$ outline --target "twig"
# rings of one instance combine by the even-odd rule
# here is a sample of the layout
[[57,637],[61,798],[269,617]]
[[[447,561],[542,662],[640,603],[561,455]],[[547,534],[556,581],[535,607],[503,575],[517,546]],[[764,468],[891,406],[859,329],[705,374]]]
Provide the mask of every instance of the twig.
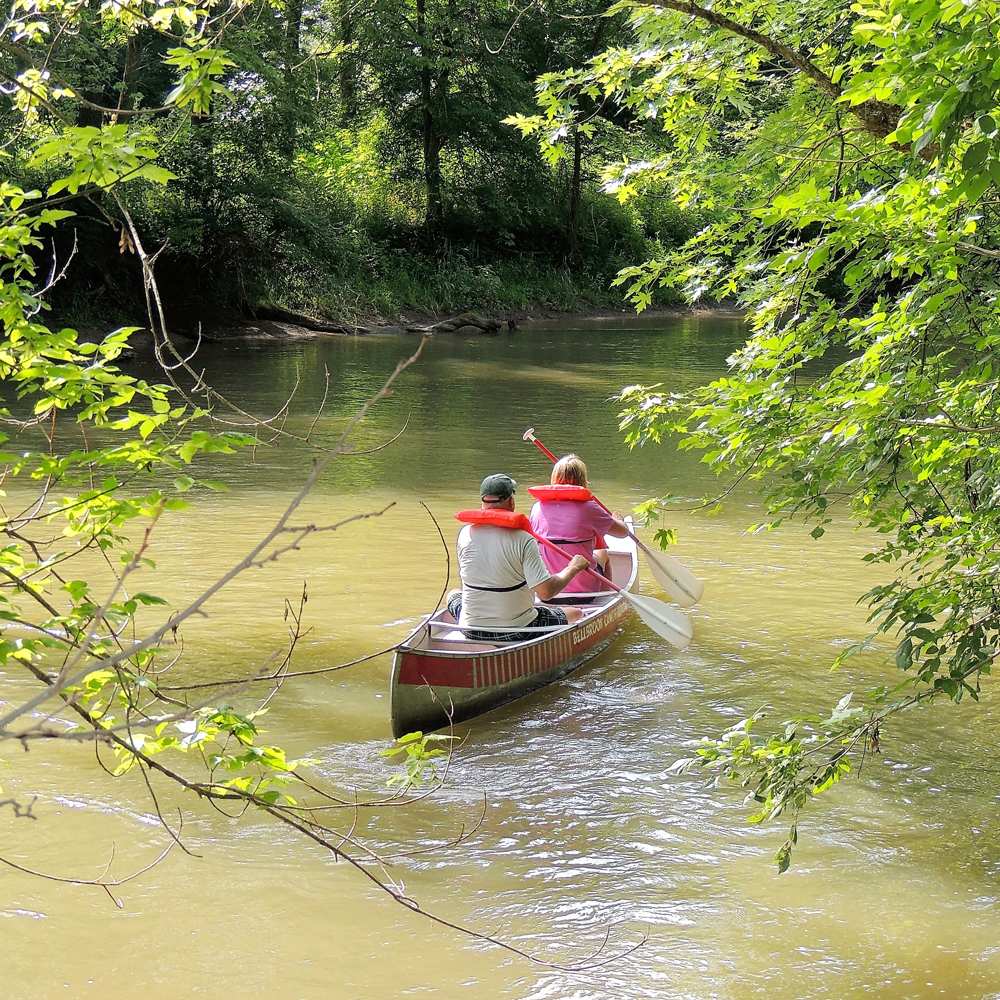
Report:
[[[166,623],[139,640],[85,668],[73,676],[67,676],[71,668],[64,668],[59,679],[58,688],[73,686],[83,680],[85,676],[95,670],[116,665],[157,644],[166,634],[188,618],[202,613],[204,605],[235,578],[248,568],[260,564],[261,556],[279,536],[287,530],[288,521],[305,499],[312,487],[335,457],[345,453],[346,442],[353,430],[377,401],[390,393],[391,386],[401,373],[420,357],[428,338],[424,336],[413,355],[400,361],[380,389],[363,404],[351,419],[335,445],[322,460],[314,461],[312,470],[301,488],[271,529],[240,562],[206,589],[185,608]],[[54,685],[22,705],[12,709],[0,718],[0,734],[15,719],[37,707],[58,692]],[[150,528],[140,551],[126,569],[137,566],[148,540]],[[76,663],[87,649],[86,641],[73,659]],[[120,580],[112,594],[112,599],[122,585]],[[106,613],[110,598],[100,614]]]
[[0,863],[26,874],[51,881],[79,885],[99,886],[106,892],[119,909],[123,909],[123,903],[110,892],[111,888],[123,885],[135,879],[149,871],[157,865],[167,856],[174,846],[172,841],[153,862],[125,877],[120,879],[107,877],[114,858],[114,844],[112,844],[111,855],[103,874],[96,879],[90,879],[58,876],[28,868],[1,856]]

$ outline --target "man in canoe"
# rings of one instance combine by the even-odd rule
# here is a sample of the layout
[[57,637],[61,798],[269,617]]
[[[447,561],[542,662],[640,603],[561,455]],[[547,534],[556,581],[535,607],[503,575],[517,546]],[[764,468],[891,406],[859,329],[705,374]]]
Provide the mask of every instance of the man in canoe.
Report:
[[[610,577],[609,555],[603,543],[604,536],[623,538],[628,536],[628,527],[618,512],[610,514],[592,499],[578,499],[558,498],[558,491],[552,490],[552,499],[540,500],[534,504],[530,513],[530,521],[535,533],[551,540],[571,554],[596,561],[605,577]],[[580,488],[586,490],[588,483],[586,464],[576,454],[569,454],[559,459],[553,467],[549,483],[554,487],[563,486],[572,488],[565,491],[568,496]],[[565,589],[565,596],[601,589],[591,572],[573,580]],[[546,546],[540,552],[549,571],[556,572],[565,567],[566,559]]]
[[[524,641],[538,638],[545,634],[537,631],[518,631],[518,627],[531,628],[564,625],[579,618],[582,612],[575,608],[566,609],[534,605],[534,595],[546,602],[560,593],[588,564],[584,557],[576,556],[559,573],[551,574],[543,562],[536,540],[524,530],[485,523],[464,525],[459,533],[457,546],[462,589],[449,595],[448,609],[470,639],[484,641]],[[482,510],[514,511],[516,483],[510,476],[500,473],[486,476],[481,485]]]

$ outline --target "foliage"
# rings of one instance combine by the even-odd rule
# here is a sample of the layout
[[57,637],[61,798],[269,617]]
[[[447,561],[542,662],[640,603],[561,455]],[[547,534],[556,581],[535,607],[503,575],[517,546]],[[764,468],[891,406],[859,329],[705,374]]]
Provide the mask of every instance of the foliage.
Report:
[[[1000,607],[994,585],[1000,538],[1000,423],[997,419],[998,298],[1000,144],[995,21],[999,5],[945,0],[862,0],[847,11],[841,3],[798,4],[779,0],[723,0],[712,5],[661,0],[617,5],[635,30],[634,44],[609,49],[572,71],[544,78],[538,116],[521,124],[554,158],[576,123],[582,98],[614,102],[661,124],[668,148],[662,157],[607,164],[604,190],[623,200],[658,190],[681,204],[710,206],[718,218],[680,249],[624,269],[618,279],[640,310],[658,286],[681,288],[688,297],[736,295],[748,311],[751,334],[724,377],[689,395],[634,385],[622,392],[622,427],[632,447],[679,434],[681,447],[703,449],[703,461],[720,473],[756,480],[766,500],[766,521],[751,530],[772,529],[793,516],[804,520],[817,540],[836,515],[852,516],[878,540],[866,559],[893,567],[894,579],[864,594],[875,635],[894,635],[901,683],[841,704],[829,717],[795,719],[772,735],[758,736],[759,716],[700,746],[692,762],[737,777],[761,806],[758,819],[796,811],[842,776],[857,756],[878,748],[878,731],[888,717],[924,702],[976,698],[1000,649]],[[793,830],[777,859],[786,868],[796,835]]]
[[[362,11],[331,0],[305,10],[294,2],[279,7],[255,2],[93,7],[73,4],[16,5],[0,47],[0,75],[12,83],[12,96],[0,95],[0,120],[7,174],[19,187],[46,189],[56,176],[48,144],[73,141],[64,127],[79,129],[78,141],[117,142],[99,133],[128,131],[139,148],[157,149],[157,161],[128,179],[147,179],[120,192],[148,244],[157,249],[160,292],[183,328],[193,329],[200,318],[276,304],[331,314],[481,308],[479,270],[495,270],[515,260],[537,276],[511,296],[492,297],[490,308],[522,308],[522,303],[579,307],[581,298],[609,303],[618,297],[608,289],[616,269],[693,230],[694,222],[674,213],[661,225],[661,203],[611,212],[596,194],[593,174],[586,174],[577,257],[567,266],[568,179],[565,170],[547,171],[536,152],[500,122],[505,115],[530,110],[535,75],[589,51],[593,26],[543,4],[522,13],[498,0],[413,0],[402,7],[374,2]],[[40,267],[53,249],[62,260],[76,247],[79,261],[48,296],[59,314],[83,321],[135,321],[143,310],[142,271],[125,254],[103,200],[80,191],[82,176],[66,185],[75,214],[34,257]],[[430,233],[426,215],[428,176],[434,179],[437,214]],[[602,141],[617,147],[634,142],[609,126]],[[442,296],[439,285],[451,282],[455,294]],[[573,16],[593,13],[584,3]]]
[[[0,76],[21,82],[9,97],[0,92],[0,120],[7,176],[22,189],[47,189],[58,173],[46,144],[80,141],[117,143],[126,130],[139,149],[155,149],[158,155],[119,192],[148,245],[156,249],[160,292],[187,333],[207,317],[278,305],[333,315],[542,306],[579,307],[582,300],[610,304],[620,297],[609,287],[618,268],[675,245],[697,230],[700,219],[658,199],[617,208],[599,195],[590,162],[599,151],[646,149],[651,135],[606,118],[584,160],[575,254],[570,262],[567,247],[572,179],[565,165],[549,170],[531,144],[523,142],[501,119],[530,112],[536,75],[587,55],[597,37],[618,37],[623,19],[593,18],[600,6],[539,4],[523,11],[501,0],[410,0],[401,6],[374,1],[362,9],[328,0],[311,8],[255,2],[95,8],[65,3],[16,8],[0,51]],[[47,296],[59,315],[81,322],[135,322],[145,309],[142,277],[104,203],[70,181],[65,198],[76,214],[33,254],[40,268],[78,248],[77,264]],[[501,273],[495,294],[478,276],[516,268],[531,276],[507,294],[511,273]],[[427,222],[428,182],[434,187],[435,218]],[[664,289],[657,301],[675,301],[678,295]]]
[[[151,561],[144,555],[152,527],[164,513],[189,506],[178,494],[200,484],[185,472],[202,452],[232,454],[243,446],[260,444],[254,434],[212,426],[205,410],[182,399],[169,384],[151,384],[124,373],[113,363],[126,348],[132,329],[117,330],[98,343],[81,343],[73,329],[50,330],[38,321],[47,287],[38,288],[33,252],[41,247],[44,230],[72,213],[51,207],[62,192],[112,191],[126,181],[164,184],[174,176],[157,165],[156,136],[145,130],[119,125],[104,128],[68,126],[38,145],[34,159],[56,173],[46,192],[26,191],[5,182],[0,190],[0,318],[5,336],[0,344],[0,372],[10,403],[0,414],[10,433],[0,434],[10,450],[3,454],[5,491],[23,513],[3,516],[0,570],[7,583],[0,593],[0,617],[6,623],[0,643],[0,666],[19,665],[56,690],[93,727],[108,733],[121,762],[117,773],[130,769],[141,749],[146,760],[162,750],[219,747],[209,764],[232,775],[223,784],[252,790],[263,801],[271,801],[269,786],[286,782],[298,762],[286,762],[280,749],[254,746],[255,726],[229,709],[204,708],[188,713],[182,704],[159,694],[156,677],[168,652],[162,640],[166,627],[149,632],[139,624],[139,610],[167,603],[155,595],[125,590],[128,574]],[[118,577],[107,600],[95,597],[96,584],[66,576],[67,565],[90,550],[103,552]],[[74,732],[64,727],[38,727],[24,719],[27,709],[8,705],[0,724],[4,736],[49,738]],[[198,91],[199,83],[189,66],[178,85],[177,100]],[[127,533],[137,527],[146,539],[136,546]],[[155,740],[135,730],[155,726]],[[125,632],[144,636],[122,646]],[[204,79],[211,79],[216,63],[208,61]],[[172,491],[161,486],[165,478],[175,478]]]
[[436,734],[428,734],[418,731],[398,738],[393,745],[381,751],[381,755],[390,758],[404,755],[402,763],[405,768],[405,773],[392,776],[387,783],[391,787],[398,786],[401,792],[439,779],[437,766],[441,758],[447,756],[447,752],[434,744],[451,742],[455,737]]

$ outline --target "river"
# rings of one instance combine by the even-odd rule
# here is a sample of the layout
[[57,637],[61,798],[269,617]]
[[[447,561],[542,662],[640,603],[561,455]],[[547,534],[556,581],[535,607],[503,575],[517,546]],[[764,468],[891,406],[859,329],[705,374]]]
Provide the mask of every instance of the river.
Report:
[[[121,910],[98,888],[53,883],[5,869],[0,914],[4,998],[201,996],[369,1000],[409,996],[575,1000],[749,1000],[981,998],[1000,995],[1000,828],[995,699],[913,713],[885,728],[883,753],[806,810],[791,871],[777,877],[771,858],[786,834],[783,822],[755,828],[739,788],[709,788],[704,775],[667,773],[696,737],[718,733],[763,705],[777,722],[789,713],[827,710],[844,693],[893,679],[884,648],[855,657],[833,675],[827,669],[840,650],[868,633],[855,599],[880,577],[860,561],[871,540],[838,522],[817,542],[799,524],[751,537],[743,529],[761,516],[752,491],[741,486],[722,509],[676,513],[677,556],[707,583],[690,648],[677,653],[634,619],[620,639],[586,668],[534,696],[465,725],[446,787],[429,801],[362,816],[359,829],[388,851],[445,842],[487,815],[465,844],[399,861],[394,872],[424,907],[562,965],[575,963],[609,936],[608,954],[649,938],[629,956],[588,972],[558,971],[469,940],[391,902],[357,873],[258,814],[235,819],[163,788],[163,809],[184,808],[184,844],[147,873],[115,890]],[[402,439],[380,451],[338,459],[306,503],[303,517],[321,524],[394,505],[381,515],[314,538],[306,548],[238,579],[185,634],[186,654],[178,675],[206,680],[247,673],[283,646],[283,605],[308,582],[307,635],[296,652],[296,670],[328,666],[399,641],[442,592],[446,560],[425,503],[454,544],[453,511],[473,505],[484,473],[506,470],[523,485],[547,481],[549,463],[520,437],[529,424],[553,451],[577,450],[588,463],[595,493],[622,510],[650,496],[674,493],[681,507],[723,488],[693,454],[665,445],[627,453],[609,395],[636,381],[682,390],[719,374],[742,332],[737,319],[706,316],[537,325],[497,337],[437,337],[358,432],[358,450],[375,447],[410,420]],[[168,844],[137,773],[112,780],[87,751],[61,746],[27,753],[5,747],[4,799],[36,800],[31,821],[0,807],[0,854],[36,870],[94,878],[115,848],[114,872],[121,877],[151,862]],[[198,360],[215,386],[256,414],[275,413],[298,380],[286,427],[302,435],[312,426],[330,372],[329,398],[313,433],[329,442],[415,339],[382,337],[205,346]],[[152,554],[159,566],[141,584],[177,606],[238,560],[282,510],[309,471],[310,453],[284,445],[207,467],[229,492],[195,491],[197,506],[156,528]],[[377,795],[394,770],[378,753],[388,744],[388,656],[346,671],[287,681],[262,723],[270,740],[318,761],[314,771],[344,789]],[[644,569],[643,590],[658,594]]]

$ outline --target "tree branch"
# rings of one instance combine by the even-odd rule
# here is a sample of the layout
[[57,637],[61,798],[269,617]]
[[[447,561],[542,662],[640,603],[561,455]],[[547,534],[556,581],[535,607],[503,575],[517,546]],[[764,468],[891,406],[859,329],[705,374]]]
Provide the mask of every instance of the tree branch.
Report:
[[[784,43],[698,4],[684,0],[643,0],[649,5],[686,14],[718,27],[724,31],[748,40],[799,71],[810,79],[828,96],[836,100],[842,96],[843,88],[807,58]],[[861,104],[845,106],[845,110],[857,117],[862,123],[866,131],[876,138],[884,138],[894,131],[904,111],[904,107],[871,99]],[[920,155],[927,160],[939,151],[930,144],[920,151]],[[908,149],[910,144],[900,144],[899,149]]]

